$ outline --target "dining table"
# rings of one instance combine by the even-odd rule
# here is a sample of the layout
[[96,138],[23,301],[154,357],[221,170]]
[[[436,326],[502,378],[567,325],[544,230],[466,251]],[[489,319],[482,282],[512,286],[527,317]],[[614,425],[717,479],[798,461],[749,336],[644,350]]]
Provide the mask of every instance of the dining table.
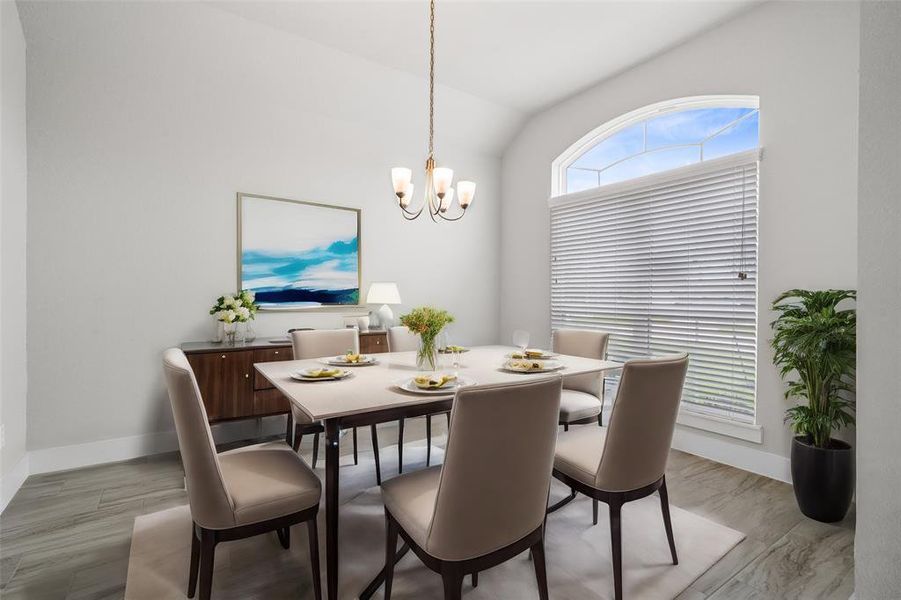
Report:
[[[325,432],[325,477],[326,567],[327,598],[337,600],[339,575],[338,537],[339,521],[339,439],[343,429],[370,425],[451,411],[454,391],[425,393],[406,391],[399,387],[424,371],[417,367],[416,352],[391,352],[370,355],[376,359],[373,363],[349,368],[351,375],[342,379],[315,381],[298,381],[292,375],[305,368],[320,367],[332,356],[319,359],[255,363],[256,370],[294,404],[314,421],[322,421]],[[460,381],[469,385],[501,384],[553,377],[602,373],[622,368],[622,363],[559,354],[551,358],[559,368],[553,371],[528,373],[512,372],[502,367],[515,348],[494,345],[473,347],[460,354],[455,367],[451,355],[442,355],[438,372],[457,376]]]

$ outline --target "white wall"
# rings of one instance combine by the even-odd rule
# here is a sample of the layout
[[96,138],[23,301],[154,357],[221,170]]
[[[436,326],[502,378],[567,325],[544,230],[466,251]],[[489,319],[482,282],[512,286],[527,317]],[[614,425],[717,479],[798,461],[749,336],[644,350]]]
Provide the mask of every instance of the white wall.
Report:
[[898,378],[901,359],[901,176],[901,2],[864,2],[861,9],[859,199],[859,279],[860,283],[858,365],[857,519],[855,545],[855,595],[858,600],[877,600],[897,597],[901,588],[901,500],[901,436],[897,433],[901,420],[901,383]]
[[[208,6],[176,3],[62,3],[23,3],[22,10],[28,44],[29,227],[29,448],[33,450],[172,430],[160,364],[161,350],[183,341],[207,339],[213,328],[206,310],[217,296],[236,287],[236,192],[244,191],[362,208],[363,281],[397,280],[405,307],[429,302],[449,309],[459,319],[455,329],[464,343],[491,343],[497,336],[498,284],[499,146],[519,116],[452,89],[439,88],[436,127],[437,159],[478,184],[476,200],[464,221],[438,226],[427,220],[406,223],[393,204],[388,169],[400,163],[414,168],[414,181],[421,187],[426,141],[426,80],[388,69]],[[261,335],[282,334],[289,326],[341,326],[340,313],[261,314],[256,325]]]
[[2,35],[2,82],[0,88],[0,135],[2,141],[0,148],[0,259],[0,422],[3,426],[4,440],[0,462],[2,482],[0,489],[0,511],[27,475],[27,466],[24,462],[26,446],[26,187],[27,179],[26,144],[26,46],[16,6],[13,2],[0,2],[0,31]]
[[[783,423],[783,391],[768,345],[771,300],[788,288],[856,287],[857,78],[859,9],[856,3],[810,3],[776,2],[762,5],[666,53],[560,103],[533,117],[504,153],[502,181],[503,201],[501,277],[501,338],[508,339],[513,328],[529,329],[542,345],[549,337],[549,236],[547,199],[551,192],[551,162],[571,144],[602,123],[637,108],[668,99],[709,94],[749,94],[761,96],[760,138],[766,152],[761,168],[759,270],[758,421],[764,428],[763,444],[741,443],[765,451],[764,460],[785,467],[791,438]],[[709,442],[730,455],[745,449],[730,450],[714,438]]]

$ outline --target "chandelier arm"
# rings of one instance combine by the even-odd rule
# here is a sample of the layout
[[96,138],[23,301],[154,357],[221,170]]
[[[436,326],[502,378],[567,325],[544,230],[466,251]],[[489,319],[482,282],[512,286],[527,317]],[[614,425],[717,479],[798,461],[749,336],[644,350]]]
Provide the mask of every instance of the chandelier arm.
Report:
[[440,217],[445,221],[449,221],[451,222],[460,220],[464,215],[465,217],[466,209],[461,207],[462,211],[458,216],[454,217],[448,217],[444,216],[444,214],[439,212],[438,215]]

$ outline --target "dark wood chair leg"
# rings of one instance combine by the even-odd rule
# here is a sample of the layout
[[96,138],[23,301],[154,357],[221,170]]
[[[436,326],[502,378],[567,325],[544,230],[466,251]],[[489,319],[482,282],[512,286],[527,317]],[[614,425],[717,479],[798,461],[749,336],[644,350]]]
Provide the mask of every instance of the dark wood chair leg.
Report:
[[427,415],[426,418],[427,451],[426,462],[427,467],[430,466],[431,448],[431,435],[432,415]]
[[444,413],[446,414],[448,433],[449,432],[451,416],[449,411],[448,413]]
[[286,550],[290,548],[290,527],[276,529],[276,533],[279,541],[282,546]]
[[473,588],[477,588],[478,586],[478,575],[479,575],[478,571],[471,573],[471,584]]
[[568,432],[569,430],[569,425],[566,423],[563,424],[564,430],[564,432]]
[[193,598],[195,594],[198,576],[198,572],[200,557],[200,541],[197,535],[195,526],[192,522],[191,533],[192,540],[188,588],[187,593],[187,598]]
[[615,600],[622,600],[622,562],[621,547],[622,543],[621,538],[621,504],[618,502],[610,502],[609,507],[611,534],[612,558],[614,577],[614,584]]
[[315,517],[307,521],[308,531],[309,547],[314,593],[315,600],[321,600],[322,593],[321,588],[321,579],[319,559],[319,553],[318,530],[316,519]]
[[294,435],[293,443],[292,447],[295,452],[298,452],[302,441],[303,435],[300,431],[299,425],[295,430]]
[[339,563],[338,552],[339,517],[338,513],[339,503],[339,458],[339,446],[340,430],[336,420],[330,419],[325,422],[326,449],[325,486],[326,531],[326,589],[329,600],[337,600],[338,596]]
[[320,435],[317,431],[314,435],[313,449],[312,460],[312,468],[315,469],[317,464],[319,451],[319,441]]
[[357,428],[353,427],[352,433],[353,443],[353,450],[354,464],[357,465],[359,464],[358,455],[358,441]]
[[531,551],[539,593],[540,600],[548,600],[548,588],[543,536],[542,539],[537,542],[532,546]]
[[405,420],[401,418],[398,423],[399,424],[398,443],[398,472],[399,474],[403,473],[403,448],[404,444],[403,440],[404,436],[404,424]]
[[293,416],[291,412],[288,412],[287,417],[286,442],[288,445],[293,447],[293,442],[292,435],[294,427],[293,420]]
[[463,574],[455,571],[450,571],[446,572],[442,572],[442,576],[444,591],[444,600],[461,600],[462,594]]
[[598,414],[597,419],[598,425],[599,427],[603,427],[603,417],[602,412]]
[[598,500],[594,499],[592,499],[593,507],[592,505],[593,511],[593,525],[597,525],[598,523],[598,514],[599,510],[598,505]]
[[672,528],[666,483],[664,478],[658,491],[660,496],[661,506],[665,528],[671,552],[672,560],[674,565],[678,565],[678,560]]
[[371,435],[376,475],[377,485],[381,485],[380,463],[377,430],[376,426],[374,423],[371,427]]
[[216,543],[215,534],[212,530],[201,529],[201,546],[199,571],[200,593],[200,600],[210,600],[215,556],[215,549]]
[[398,535],[398,525],[386,513],[386,551],[385,556],[386,560],[385,567],[384,590],[384,600],[390,600],[393,580],[394,567],[396,559],[396,550]]

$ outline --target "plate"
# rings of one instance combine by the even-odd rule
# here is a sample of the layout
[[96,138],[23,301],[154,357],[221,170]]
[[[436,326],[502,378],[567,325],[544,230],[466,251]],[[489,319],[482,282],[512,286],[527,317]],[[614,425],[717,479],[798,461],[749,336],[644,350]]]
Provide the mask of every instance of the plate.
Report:
[[[446,348],[438,348],[438,352],[442,354],[452,354],[455,352]],[[458,346],[459,350],[455,351],[458,353],[465,353],[470,351],[470,349],[462,346]]]
[[394,385],[398,388],[404,391],[417,394],[432,395],[447,395],[455,393],[458,388],[474,385],[476,381],[463,377],[458,377],[455,381],[447,384],[441,388],[433,389],[422,389],[417,386],[412,378],[408,378],[395,381]]
[[[544,373],[556,371],[564,368],[564,365],[556,361],[528,359],[530,360],[520,359],[511,359],[504,362],[501,368],[506,371],[520,373]],[[540,368],[528,367],[526,363],[536,363],[542,366]]]
[[352,373],[347,370],[342,370],[339,374],[328,377],[311,377],[304,374],[305,371],[309,371],[309,369],[304,369],[306,370],[290,373],[291,378],[297,381],[311,382],[322,381],[334,381],[343,379],[349,377]]
[[[540,356],[532,356],[524,357],[518,352],[512,352],[505,355],[505,358],[519,360],[544,360],[552,358],[556,358],[558,354],[542,350]],[[518,354],[521,356],[516,356]]]
[[361,355],[360,361],[355,363],[345,361],[343,356],[338,356],[321,359],[321,362],[333,366],[354,367],[367,366],[377,364],[378,362],[376,358],[372,356]]

